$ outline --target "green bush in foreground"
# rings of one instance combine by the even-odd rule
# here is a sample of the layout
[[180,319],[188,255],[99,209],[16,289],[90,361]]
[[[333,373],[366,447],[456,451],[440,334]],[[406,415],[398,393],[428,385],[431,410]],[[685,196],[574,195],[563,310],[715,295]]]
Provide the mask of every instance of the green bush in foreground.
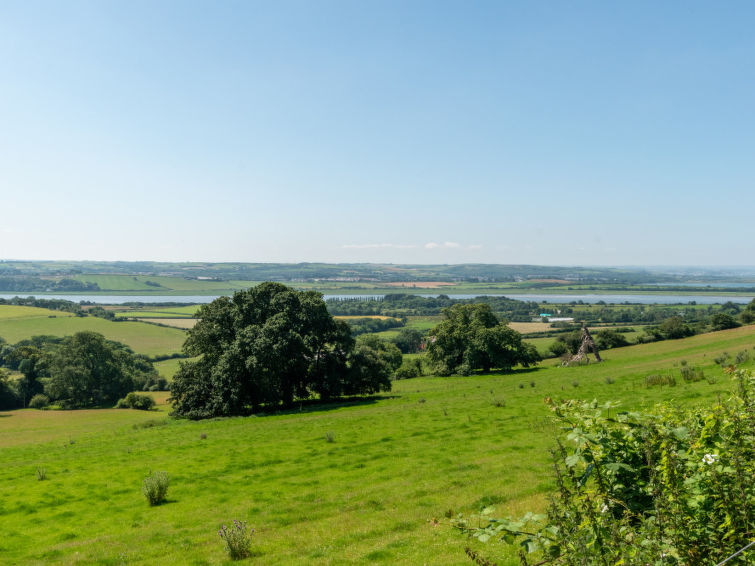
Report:
[[[491,508],[483,510],[483,527],[472,527],[464,517],[458,516],[454,525],[482,541],[497,538],[509,543],[522,542],[521,563],[527,564],[526,553],[538,553],[539,561],[570,565],[615,564],[669,565],[718,563],[743,548],[752,540],[755,517],[755,381],[750,370],[730,370],[739,388],[733,397],[710,408],[684,411],[664,406],[655,414],[619,413],[610,418],[611,403],[601,406],[596,402],[567,401],[550,406],[568,432],[565,445],[560,438],[554,453],[554,468],[558,493],[551,499],[546,518],[529,514],[520,520],[492,518]],[[730,560],[727,564],[750,564],[752,549]]]
[[167,473],[163,471],[155,471],[143,479],[142,492],[149,502],[150,506],[155,506],[165,502],[167,496],[167,492],[169,484],[169,478]]
[[218,532],[219,536],[224,540],[228,554],[232,560],[238,560],[249,557],[251,554],[252,537],[255,532],[253,528],[249,529],[246,522],[234,519],[233,526],[229,528],[224,524]]

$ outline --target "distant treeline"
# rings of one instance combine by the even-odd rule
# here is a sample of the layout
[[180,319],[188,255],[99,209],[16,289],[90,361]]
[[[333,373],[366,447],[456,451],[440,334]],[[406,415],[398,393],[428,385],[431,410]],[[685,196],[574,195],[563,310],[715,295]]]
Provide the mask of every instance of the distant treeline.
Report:
[[416,295],[399,293],[386,295],[382,298],[374,299],[346,299],[332,298],[327,300],[328,310],[334,315],[378,315],[400,317],[409,315],[422,316],[429,316],[440,315],[443,309],[458,304],[469,304],[484,303],[490,305],[492,309],[500,318],[512,321],[528,321],[540,311],[538,303],[530,301],[520,301],[501,296],[483,296],[467,299],[453,299],[444,294],[437,297],[424,297]]
[[90,291],[99,291],[100,289],[96,283],[87,283],[68,278],[54,279],[43,279],[39,277],[27,276],[14,276],[0,275],[0,291],[9,291],[30,292],[34,291],[57,292]]
[[164,275],[193,278],[206,277],[222,280],[275,281],[308,281],[319,280],[395,282],[402,281],[519,282],[530,286],[551,285],[553,280],[577,284],[604,284],[631,285],[694,282],[704,275],[707,281],[729,282],[746,279],[753,274],[744,271],[738,276],[728,272],[709,270],[701,274],[699,269],[693,273],[668,273],[641,269],[485,264],[429,265],[296,263],[219,263],[205,262],[185,263],[163,262],[93,262],[37,261],[0,261],[0,276],[44,276],[69,277],[76,274],[133,275],[157,276]]
[[587,305],[580,301],[562,304],[539,303],[531,301],[521,301],[501,296],[481,296],[469,299],[454,299],[444,295],[433,297],[397,293],[374,298],[330,298],[327,302],[329,312],[334,315],[362,316],[379,315],[396,317],[415,316],[436,316],[441,314],[443,309],[458,304],[470,304],[481,303],[488,304],[499,318],[514,322],[529,321],[545,313],[552,314],[557,317],[573,317],[576,322],[611,324],[626,324],[630,323],[647,325],[658,324],[671,318],[679,318],[689,325],[706,326],[716,314],[734,318],[741,317],[742,322],[748,323],[751,310],[746,307],[729,301],[721,305],[700,306],[691,304],[685,305],[609,305],[605,304]]
[[405,324],[405,319],[393,318],[380,319],[378,318],[360,318],[356,319],[350,319],[345,321],[350,325],[353,337],[364,334],[380,332],[395,328],[403,327]]

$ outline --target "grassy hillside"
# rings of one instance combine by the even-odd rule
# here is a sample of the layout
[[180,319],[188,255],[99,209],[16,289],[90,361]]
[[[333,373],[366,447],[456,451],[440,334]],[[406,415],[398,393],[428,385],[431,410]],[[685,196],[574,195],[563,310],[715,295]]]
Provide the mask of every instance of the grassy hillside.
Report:
[[35,335],[44,335],[67,336],[83,330],[99,332],[109,339],[125,343],[137,352],[147,355],[161,355],[179,352],[186,336],[180,329],[163,327],[139,322],[124,321],[120,323],[94,317],[76,317],[64,312],[27,307],[0,305],[0,336],[11,344]]
[[24,306],[6,305],[0,305],[0,322],[13,320],[39,318],[41,319],[53,317],[71,317],[75,315],[69,312],[59,311],[42,308]]
[[224,281],[189,279],[181,277],[175,277],[151,275],[147,276],[139,275],[115,275],[83,274],[73,278],[86,283],[96,283],[99,287],[101,292],[140,292],[162,294],[172,291],[179,292],[195,292],[199,294],[215,292],[227,292],[242,289],[246,289],[259,283],[255,281]]
[[[0,441],[4,460],[0,472],[0,550],[8,563],[195,564],[227,564],[217,529],[235,518],[247,520],[257,530],[251,564],[464,564],[463,546],[470,543],[450,528],[444,515],[449,509],[468,512],[493,502],[504,515],[542,506],[550,487],[547,450],[552,438],[552,426],[542,401],[545,396],[618,399],[627,407],[648,407],[660,400],[673,400],[676,404],[703,403],[727,393],[731,384],[711,359],[721,351],[735,352],[755,345],[755,326],[607,352],[605,363],[573,368],[548,367],[506,375],[416,379],[396,382],[392,393],[350,405],[307,408],[283,414],[196,422],[166,420],[165,411],[148,413],[126,410],[60,412],[16,411],[1,414]],[[644,375],[674,368],[682,359],[703,367],[715,380],[651,389],[643,386]],[[151,470],[166,470],[172,478],[168,504],[150,509],[140,494],[141,479]],[[501,546],[473,544],[500,564],[515,564],[514,554]],[[44,468],[49,479],[38,482],[35,470]]]

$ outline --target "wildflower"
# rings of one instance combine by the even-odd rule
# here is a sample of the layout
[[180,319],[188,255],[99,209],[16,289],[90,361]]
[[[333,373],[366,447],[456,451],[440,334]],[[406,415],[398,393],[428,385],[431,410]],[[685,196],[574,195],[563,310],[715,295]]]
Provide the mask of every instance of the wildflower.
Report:
[[607,504],[604,503],[601,509],[601,513],[605,513],[607,512],[609,508]]
[[718,455],[712,454],[705,454],[702,460],[704,464],[711,464],[715,463],[715,462],[718,457]]

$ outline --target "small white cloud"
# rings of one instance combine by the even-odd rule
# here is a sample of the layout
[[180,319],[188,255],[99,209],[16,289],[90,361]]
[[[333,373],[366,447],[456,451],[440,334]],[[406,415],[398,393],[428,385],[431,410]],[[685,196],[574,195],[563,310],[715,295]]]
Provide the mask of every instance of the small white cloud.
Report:
[[342,245],[342,248],[347,249],[380,249],[384,248],[403,249],[409,249],[417,247],[411,244],[403,244],[381,243],[373,243],[371,244],[348,244]]
[[439,244],[434,242],[430,242],[425,244],[425,248],[430,249],[436,249],[440,248],[445,249],[457,249],[463,247],[459,243],[453,242],[446,242]]
[[468,245],[468,249],[472,250],[476,250],[484,248],[483,247],[483,246],[479,244]]

